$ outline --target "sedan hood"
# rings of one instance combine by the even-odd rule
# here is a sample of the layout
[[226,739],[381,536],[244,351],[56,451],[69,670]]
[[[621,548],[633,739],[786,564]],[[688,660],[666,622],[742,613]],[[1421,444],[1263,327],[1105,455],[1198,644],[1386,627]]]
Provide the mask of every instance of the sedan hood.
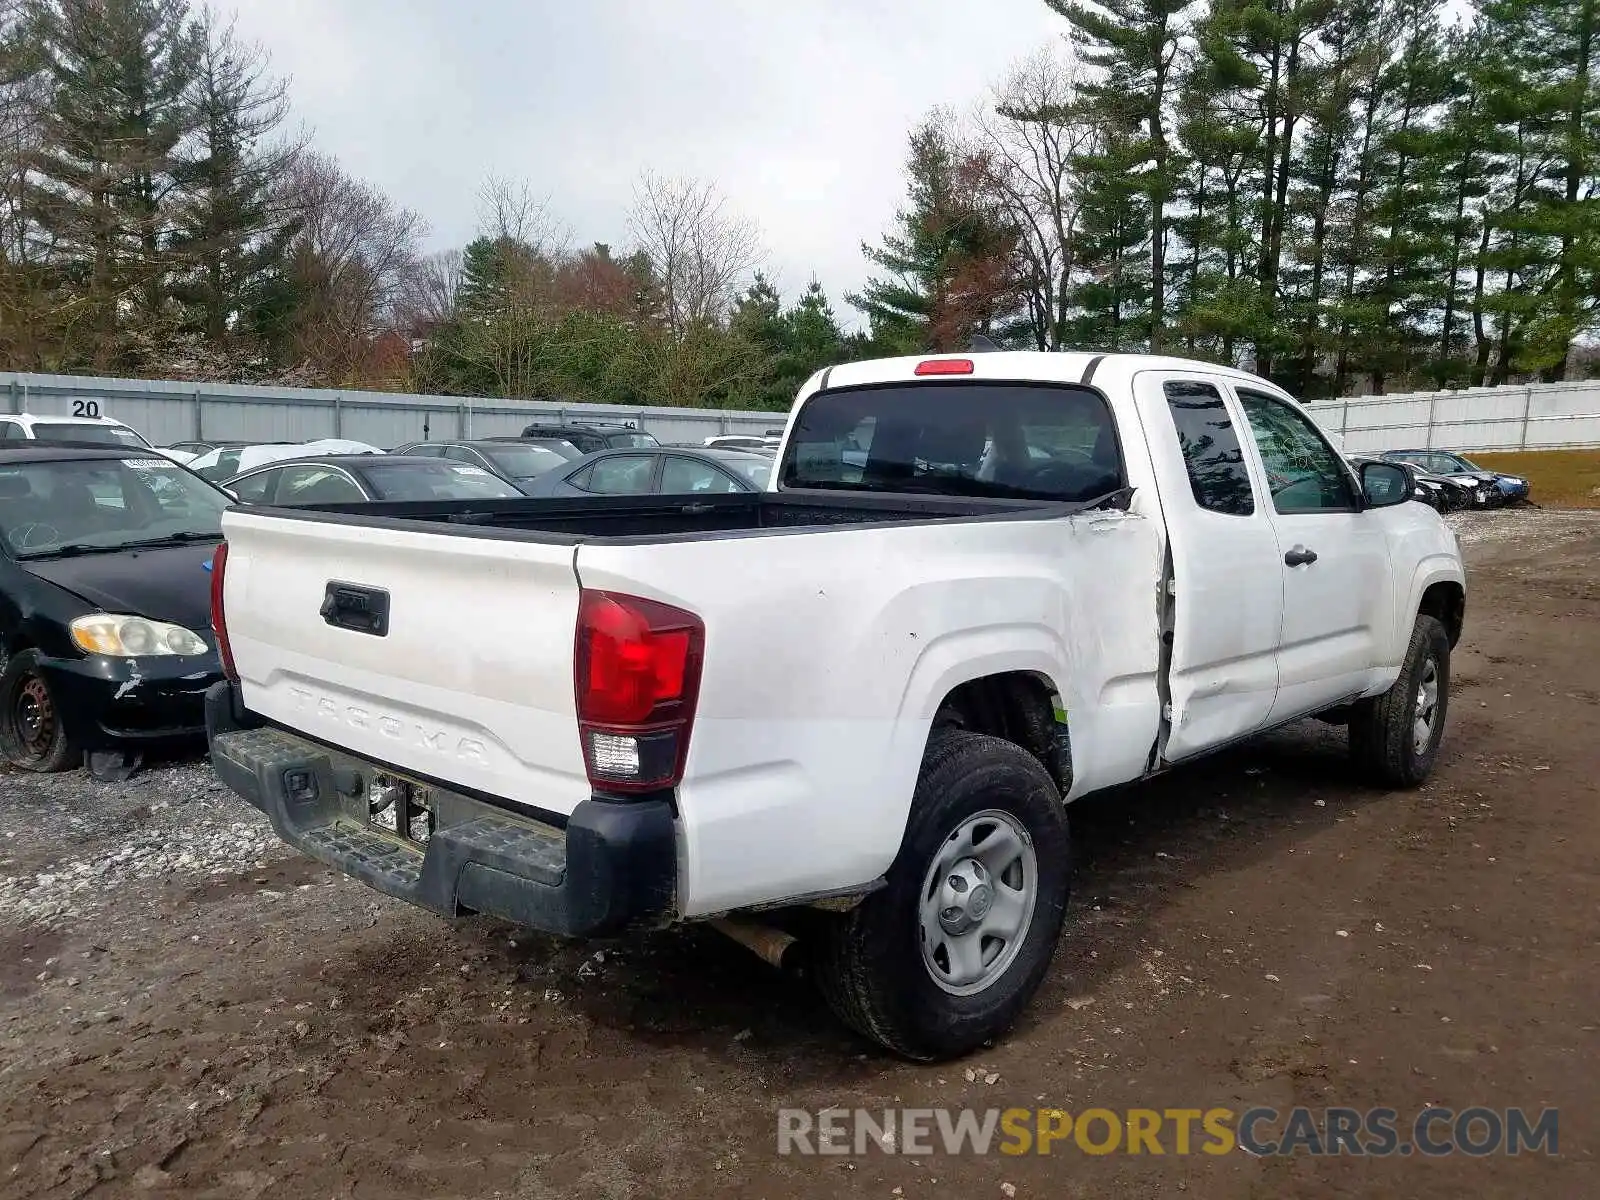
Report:
[[177,624],[196,631],[208,629],[210,617],[210,573],[206,568],[215,550],[215,543],[204,542],[172,547],[85,554],[75,557],[19,561],[17,565],[30,574],[75,595],[104,611],[138,616]]

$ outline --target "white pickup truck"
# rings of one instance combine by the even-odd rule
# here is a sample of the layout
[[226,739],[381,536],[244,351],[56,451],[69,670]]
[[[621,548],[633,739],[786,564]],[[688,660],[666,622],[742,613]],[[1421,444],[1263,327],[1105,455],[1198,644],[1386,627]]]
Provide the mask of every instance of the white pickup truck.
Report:
[[1365,463],[1359,477],[1291,398],[1256,376],[1208,364],[1149,356],[992,352],[850,363],[819,372],[798,394],[767,493],[231,509],[213,572],[214,628],[231,678],[207,697],[214,765],[295,847],[388,893],[448,916],[475,911],[574,937],[693,919],[802,944],[834,1009],[859,1031],[914,1059],[959,1056],[1004,1032],[1047,972],[1069,891],[1067,805],[1085,794],[1152,775],[1255,733],[1312,715],[1348,723],[1353,757],[1378,785],[1415,786],[1432,769],[1445,719],[1451,650],[1461,632],[1466,593],[1458,543],[1396,464]]

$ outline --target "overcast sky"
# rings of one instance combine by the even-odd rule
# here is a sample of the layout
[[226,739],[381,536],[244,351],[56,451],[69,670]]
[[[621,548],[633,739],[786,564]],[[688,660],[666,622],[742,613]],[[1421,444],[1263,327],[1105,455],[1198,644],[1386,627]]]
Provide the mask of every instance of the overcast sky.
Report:
[[572,231],[575,247],[602,240],[621,246],[634,181],[642,169],[713,180],[737,209],[759,222],[778,286],[791,300],[815,272],[844,318],[854,318],[841,297],[867,274],[858,243],[877,239],[905,195],[901,173],[908,130],[934,104],[971,104],[1016,60],[1062,36],[1065,23],[1038,0],[263,0],[237,0],[240,32],[266,46],[276,71],[289,76],[297,115],[314,129],[316,145],[429,221],[432,249],[459,246],[473,235],[476,189],[490,172],[528,180]]

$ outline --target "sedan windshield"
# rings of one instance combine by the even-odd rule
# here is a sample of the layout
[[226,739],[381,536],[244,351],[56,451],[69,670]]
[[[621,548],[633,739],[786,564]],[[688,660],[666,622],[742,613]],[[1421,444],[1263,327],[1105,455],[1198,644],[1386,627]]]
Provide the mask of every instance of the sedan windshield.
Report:
[[124,549],[142,545],[219,539],[220,520],[229,498],[165,458],[130,458],[16,463],[0,467],[0,537],[18,559]]
[[360,472],[367,482],[369,488],[379,499],[401,501],[514,498],[523,495],[513,485],[478,467],[440,460],[414,459],[401,461],[397,456],[395,461],[376,460],[361,465]]
[[507,444],[483,448],[482,452],[501,472],[511,478],[525,480],[534,478],[558,467],[569,461],[567,457],[553,449],[544,446]]
[[63,422],[36,422],[32,427],[35,438],[40,440],[65,441],[145,448],[149,445],[139,434],[129,427],[117,425],[84,424]]

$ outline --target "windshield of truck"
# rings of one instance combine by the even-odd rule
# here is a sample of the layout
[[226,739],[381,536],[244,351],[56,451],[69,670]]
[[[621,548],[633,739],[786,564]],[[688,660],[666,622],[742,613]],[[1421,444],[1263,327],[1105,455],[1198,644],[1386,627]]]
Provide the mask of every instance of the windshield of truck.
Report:
[[220,537],[220,520],[229,498],[166,458],[106,459],[19,463],[0,467],[0,536],[17,558],[52,557],[194,541],[214,541]]
[[1123,468],[1113,418],[1102,396],[1079,386],[939,381],[839,389],[816,394],[805,403],[796,420],[780,475],[782,487],[1035,499],[1082,502],[1105,497],[1123,487]]

